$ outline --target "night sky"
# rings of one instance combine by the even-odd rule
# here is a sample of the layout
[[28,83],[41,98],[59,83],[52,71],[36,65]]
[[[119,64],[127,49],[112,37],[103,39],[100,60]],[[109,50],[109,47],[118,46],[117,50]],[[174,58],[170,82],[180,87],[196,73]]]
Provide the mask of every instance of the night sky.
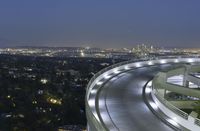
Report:
[[0,47],[11,46],[81,46],[104,47],[102,48],[111,47],[116,48],[127,47],[131,47],[142,43],[165,47],[200,47],[200,0],[0,0]]

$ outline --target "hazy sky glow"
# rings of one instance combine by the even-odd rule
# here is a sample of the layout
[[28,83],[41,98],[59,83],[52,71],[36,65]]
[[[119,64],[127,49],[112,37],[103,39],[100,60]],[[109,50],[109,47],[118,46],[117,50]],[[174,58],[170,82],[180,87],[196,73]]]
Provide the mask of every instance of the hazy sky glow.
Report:
[[200,11],[199,4],[200,6],[200,0],[0,0],[0,46],[19,46],[17,45],[25,46],[82,46],[105,47],[132,47],[136,44],[145,43],[168,47],[200,47],[200,19],[199,15]]

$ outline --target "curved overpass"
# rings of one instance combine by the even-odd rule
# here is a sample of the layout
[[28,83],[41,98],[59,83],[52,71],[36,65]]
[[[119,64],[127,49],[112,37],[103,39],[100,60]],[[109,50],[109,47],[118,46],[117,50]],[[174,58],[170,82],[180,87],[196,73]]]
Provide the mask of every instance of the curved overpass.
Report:
[[171,119],[166,115],[159,109],[154,110],[154,105],[151,104],[152,98],[150,94],[144,94],[147,83],[154,78],[157,73],[161,71],[165,71],[179,66],[188,63],[196,63],[200,62],[200,59],[194,58],[182,58],[178,59],[168,59],[154,60],[135,62],[126,62],[114,65],[103,70],[98,73],[93,77],[88,85],[87,89],[86,100],[86,110],[88,122],[88,130],[95,131],[95,130],[102,131],[106,130],[135,131],[151,131],[160,130],[164,131],[177,130],[187,130],[187,129],[178,124],[172,124],[174,123],[167,120]]

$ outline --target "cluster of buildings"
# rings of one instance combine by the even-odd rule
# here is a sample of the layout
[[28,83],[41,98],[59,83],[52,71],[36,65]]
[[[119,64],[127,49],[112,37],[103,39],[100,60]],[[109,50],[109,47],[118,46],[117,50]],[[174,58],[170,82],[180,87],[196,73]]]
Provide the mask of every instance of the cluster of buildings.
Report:
[[38,48],[34,47],[26,47],[8,48],[4,48],[0,49],[0,54],[20,55],[33,56],[39,56],[58,57],[81,57],[100,58],[116,58],[131,59],[136,57],[141,58],[149,58],[157,56],[172,55],[190,55],[199,56],[200,52],[200,49],[188,49],[168,48],[163,48],[155,47],[152,45],[139,44],[141,45],[138,45],[133,48],[125,48],[117,49],[111,48],[103,49],[99,48],[81,47],[66,47],[62,48],[58,47],[42,47]]

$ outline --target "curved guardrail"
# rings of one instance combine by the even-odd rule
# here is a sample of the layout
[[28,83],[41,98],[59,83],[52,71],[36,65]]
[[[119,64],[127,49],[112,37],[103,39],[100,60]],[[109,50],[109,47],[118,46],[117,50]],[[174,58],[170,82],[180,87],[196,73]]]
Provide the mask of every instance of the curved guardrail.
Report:
[[189,115],[190,114],[188,114],[185,112],[181,110],[172,104],[162,97],[161,93],[160,95],[158,91],[157,92],[155,88],[154,90],[154,93],[158,100],[168,108],[174,112],[176,114],[187,120]]
[[200,119],[196,118],[195,120],[195,124],[199,126],[200,126]]
[[[86,111],[87,119],[91,121],[94,126],[99,130],[104,131],[108,130],[101,119],[98,118],[101,116],[98,116],[98,109],[95,108],[97,107],[92,107],[94,108],[92,111],[92,108],[89,103],[89,98],[91,94],[91,92],[93,88],[97,83],[100,80],[98,79],[102,79],[103,77],[102,75],[105,73],[115,69],[116,68],[124,66],[125,69],[125,66],[130,66],[128,70],[133,69],[139,68],[145,66],[149,66],[161,64],[172,63],[185,63],[200,62],[200,59],[198,58],[180,58],[176,59],[157,59],[146,61],[149,59],[135,60],[123,62],[116,64],[115,64],[104,69],[95,74],[89,82],[87,86],[86,97]],[[178,113],[187,119],[187,115],[181,112],[182,113]],[[165,105],[167,105],[171,108],[179,112],[178,110],[174,109],[175,108],[168,104]],[[140,64],[140,66],[137,66],[137,64]],[[127,70],[126,68],[124,71]],[[165,101],[164,103],[166,103]],[[94,106],[96,106],[95,104]],[[96,99],[95,100],[96,102]]]
[[[193,131],[199,131],[200,129],[200,119],[197,118],[191,114],[187,114],[187,113],[181,110],[175,106],[165,99],[163,94],[162,93],[165,90],[167,90],[167,88],[163,88],[163,86],[167,86],[173,85],[175,84],[170,83],[167,85],[166,85],[167,81],[166,82],[167,77],[166,77],[168,72],[164,73],[158,73],[156,77],[155,76],[152,82],[152,93],[151,93],[153,98],[156,104],[156,101],[158,106],[162,111],[163,113],[169,117],[171,117],[173,122],[175,123],[179,123],[182,126]],[[181,92],[182,90],[187,89],[177,85],[175,86],[180,89],[182,88]],[[192,60],[198,60],[199,63],[199,59],[191,59],[190,62],[192,62]],[[193,92],[189,94],[191,95],[195,95],[193,94],[192,94],[194,91]],[[172,71],[170,70],[168,71],[172,73]],[[173,75],[177,75],[174,73],[173,71]],[[177,72],[178,75],[181,72]],[[160,88],[162,92],[159,91]],[[175,121],[173,120],[174,118],[175,120]]]

